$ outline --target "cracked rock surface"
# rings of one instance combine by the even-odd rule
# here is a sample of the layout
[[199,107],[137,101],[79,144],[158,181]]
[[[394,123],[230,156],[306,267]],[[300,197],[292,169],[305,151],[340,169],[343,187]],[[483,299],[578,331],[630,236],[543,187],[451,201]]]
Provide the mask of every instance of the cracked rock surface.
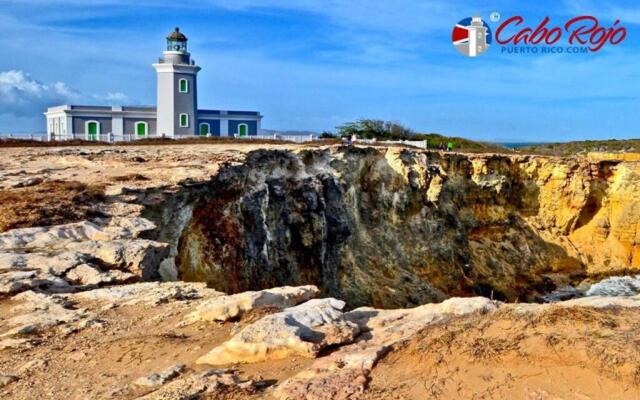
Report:
[[[373,399],[469,399],[640,398],[640,350],[640,296],[579,298],[551,304],[523,303],[519,297],[585,275],[637,269],[639,162],[614,157],[562,159],[532,156],[444,154],[397,149],[242,145],[0,149],[0,190],[27,191],[49,181],[64,180],[104,185],[104,202],[91,205],[92,217],[49,226],[27,227],[0,232],[0,398],[5,399]],[[487,296],[517,301],[513,303],[490,300]]]

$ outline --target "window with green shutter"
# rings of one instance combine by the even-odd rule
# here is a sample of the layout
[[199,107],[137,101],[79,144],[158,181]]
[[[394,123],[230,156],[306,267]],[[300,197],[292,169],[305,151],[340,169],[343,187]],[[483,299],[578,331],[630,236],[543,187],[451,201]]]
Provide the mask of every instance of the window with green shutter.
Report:
[[179,91],[182,93],[188,93],[188,80],[186,79],[180,79],[179,82]]
[[188,127],[189,125],[189,118],[188,114],[180,114],[179,123],[180,121],[180,127]]

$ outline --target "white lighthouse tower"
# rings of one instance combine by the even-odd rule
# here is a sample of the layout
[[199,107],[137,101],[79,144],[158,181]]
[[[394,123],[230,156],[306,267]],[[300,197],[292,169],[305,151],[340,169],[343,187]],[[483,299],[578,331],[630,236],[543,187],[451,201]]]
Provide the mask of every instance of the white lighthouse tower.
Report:
[[167,36],[167,47],[159,61],[153,65],[157,72],[157,126],[156,131],[158,136],[172,137],[193,136],[197,130],[197,74],[201,68],[195,64],[187,50],[187,37],[177,28]]
[[484,25],[481,17],[477,16],[478,17],[472,17],[471,25],[468,26],[469,38],[469,56],[474,57],[484,52],[488,47],[486,39],[487,37],[487,29]]

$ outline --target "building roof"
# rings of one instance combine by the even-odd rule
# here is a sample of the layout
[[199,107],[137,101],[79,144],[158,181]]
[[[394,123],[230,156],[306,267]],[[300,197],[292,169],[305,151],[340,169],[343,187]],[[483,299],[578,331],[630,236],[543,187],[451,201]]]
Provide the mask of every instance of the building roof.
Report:
[[179,31],[179,27],[176,27],[174,31],[170,33],[167,37],[167,40],[182,41],[186,41],[188,40],[186,36],[182,33]]

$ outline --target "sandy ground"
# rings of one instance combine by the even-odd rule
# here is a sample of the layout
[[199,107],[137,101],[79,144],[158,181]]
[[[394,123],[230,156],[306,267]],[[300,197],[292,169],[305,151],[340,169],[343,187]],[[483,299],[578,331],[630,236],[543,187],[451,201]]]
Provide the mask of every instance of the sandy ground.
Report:
[[[374,368],[368,387],[362,398],[377,399],[640,399],[640,313],[636,310],[613,309],[599,310],[582,308],[549,310],[535,316],[522,316],[506,308],[493,315],[471,315],[428,328],[407,342],[391,350]],[[0,373],[20,375],[20,380],[0,390],[0,397],[9,399],[132,399],[152,391],[132,384],[136,379],[178,364],[186,364],[188,373],[203,371],[205,367],[195,364],[195,360],[242,328],[271,311],[265,310],[245,315],[240,322],[217,323],[198,323],[180,327],[179,323],[192,308],[189,304],[177,302],[156,306],[122,306],[101,311],[96,323],[78,332],[63,334],[50,332],[32,339],[32,348],[0,350]],[[272,399],[271,387],[308,367],[314,360],[303,358],[288,359],[245,365],[230,365],[243,380],[253,380],[259,389],[254,395],[230,395],[221,398],[249,398]],[[16,303],[5,299],[0,304],[0,311],[5,311]],[[96,310],[97,304],[81,303],[76,306]]]
[[468,317],[429,329],[383,359],[373,371],[370,387],[365,399],[517,399],[537,400],[558,399],[640,399],[640,337],[637,333],[640,326],[640,312],[630,310],[557,309],[546,312],[539,316],[523,318],[513,313],[501,311],[492,318]]
[[[0,148],[0,182],[5,188],[32,175],[45,179],[73,180],[85,183],[106,183],[117,188],[119,179],[136,174],[144,176],[147,180],[134,180],[136,187],[147,187],[156,186],[158,182],[173,184],[187,178],[195,180],[204,179],[215,173],[222,162],[240,161],[247,152],[259,149],[290,149],[299,147],[295,144],[279,145],[244,143],[235,144],[165,145],[130,146],[94,146],[84,147],[81,155],[75,154],[75,148],[68,147],[40,148]],[[130,187],[131,179],[124,179]]]
[[[179,326],[186,315],[193,310],[193,305],[176,302],[155,306],[142,305],[124,306],[98,311],[97,322],[77,332],[68,332],[58,329],[36,336],[29,336],[31,343],[27,348],[0,350],[0,373],[19,376],[20,380],[0,389],[0,399],[15,399],[133,399],[155,390],[134,385],[135,380],[154,372],[162,371],[174,365],[183,364],[188,368],[182,375],[203,371],[208,367],[195,364],[195,360],[226,340],[235,332],[269,312],[265,309],[245,315],[241,321],[225,323],[197,323],[185,326]],[[243,380],[253,380],[261,388],[265,389],[309,365],[313,360],[301,358],[292,358],[284,360],[233,367],[238,369],[239,375]],[[9,315],[8,310],[18,304],[11,300],[2,300],[0,304],[1,315]],[[75,307],[99,310],[103,305],[89,302],[80,302]],[[259,392],[253,397],[262,398],[265,393]]]

